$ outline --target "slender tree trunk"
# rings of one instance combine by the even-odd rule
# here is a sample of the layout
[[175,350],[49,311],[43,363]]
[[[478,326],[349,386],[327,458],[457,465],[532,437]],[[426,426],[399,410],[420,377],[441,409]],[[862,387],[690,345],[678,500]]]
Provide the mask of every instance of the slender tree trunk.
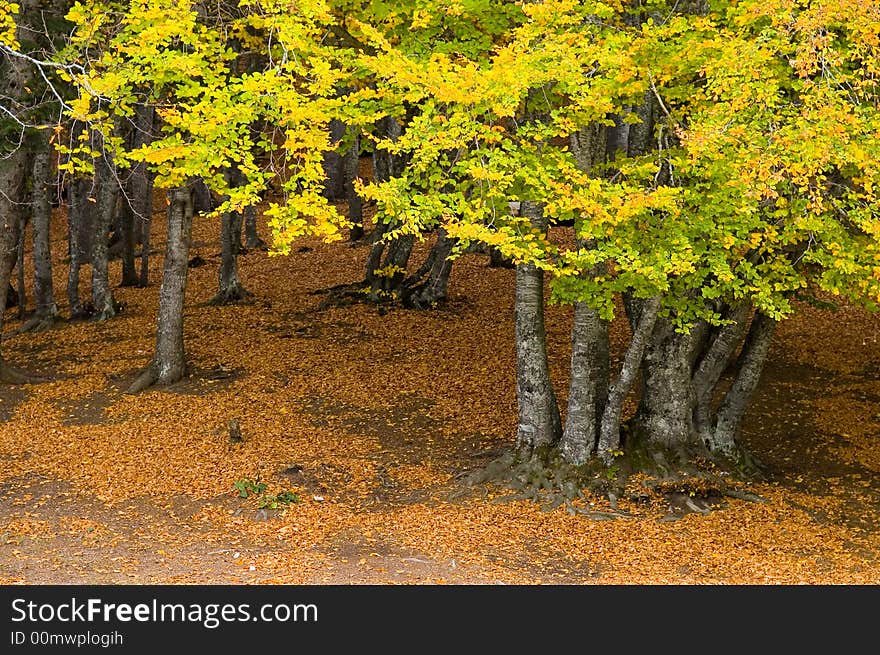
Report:
[[658,317],[661,299],[658,295],[644,302],[639,313],[635,328],[623,361],[620,373],[615,383],[610,386],[608,396],[602,416],[597,453],[607,464],[611,459],[612,452],[620,447],[620,430],[621,414],[625,400],[635,381],[651,335]]
[[209,188],[203,179],[199,178],[193,182],[193,209],[194,213],[206,213],[212,211],[215,206],[214,199]]
[[560,449],[565,460],[575,465],[581,465],[587,461],[597,444],[601,419],[608,396],[609,387],[609,346],[608,323],[584,302],[576,302],[574,308],[569,401]]
[[[221,263],[219,271],[218,293],[210,303],[217,305],[223,305],[239,301],[251,295],[241,284],[238,272],[238,256],[241,249],[240,238],[241,233],[242,217],[241,213],[237,211],[223,212],[221,219]],[[229,171],[228,178],[230,186],[236,186],[239,182],[239,174],[235,171]]]
[[135,257],[135,228],[136,218],[130,204],[131,198],[127,197],[120,208],[120,224],[122,247],[122,272],[121,287],[139,287],[139,276],[136,268]]
[[[0,335],[2,335],[4,316],[11,273],[16,261],[16,252],[19,240],[20,214],[19,203],[23,200],[26,169],[26,155],[21,149],[0,159],[0,187],[3,191],[0,195]],[[19,384],[32,381],[27,375],[6,363],[2,354],[2,339],[0,339],[0,383]]]
[[[339,154],[338,148],[324,153],[323,162],[325,178],[324,196],[330,200],[341,200],[345,198],[345,170],[344,155]],[[346,132],[346,124],[336,119],[331,119],[329,127],[331,141],[338,144],[344,137]]]
[[762,313],[756,313],[753,319],[740,356],[738,373],[730,389],[727,393],[717,413],[716,425],[709,444],[710,450],[729,455],[735,454],[737,447],[736,442],[749,401],[760,380],[761,373],[768,354],[776,324],[775,320]]
[[244,208],[245,240],[245,247],[249,250],[266,250],[266,244],[263,239],[259,236],[257,225],[257,206],[251,205]]
[[27,309],[27,294],[25,284],[25,246],[27,219],[27,213],[24,209],[25,202],[23,189],[21,204],[15,206],[18,238],[16,252],[15,266],[17,271],[18,318],[22,320],[25,318]]
[[[560,446],[560,450],[565,460],[575,465],[582,465],[588,460],[598,441],[600,422],[608,396],[609,374],[609,339],[607,322],[601,319],[598,312],[592,309],[585,302],[576,302],[573,309],[572,348],[568,405],[565,426]],[[597,166],[605,162],[606,154],[606,129],[603,125],[591,124],[572,134],[569,140],[569,146],[579,169],[589,174],[595,174]],[[578,248],[586,249],[594,247],[590,242],[577,238]],[[585,276],[594,277],[601,269],[585,272]]]
[[348,206],[348,218],[351,225],[349,236],[350,241],[357,241],[364,237],[363,212],[363,203],[361,197],[356,193],[354,182],[358,175],[360,159],[360,137],[356,128],[350,128],[352,135],[352,143],[349,149],[343,156],[344,196]]
[[126,393],[136,393],[154,384],[167,385],[179,381],[186,373],[186,358],[184,346],[184,305],[193,214],[192,192],[189,188],[179,187],[169,191],[168,224],[164,267],[160,293],[155,356],[151,363],[131,385]]
[[[546,337],[544,319],[544,303],[543,272],[532,264],[525,263],[517,265],[516,274],[515,307],[515,332],[517,363],[517,390],[519,423],[516,442],[518,450],[530,452],[540,448],[554,446],[561,437],[561,420],[556,396],[552,386],[546,349]],[[521,205],[521,215],[528,217],[533,226],[541,230],[546,230],[547,224],[541,206],[531,201],[523,201]]]
[[67,295],[70,319],[75,319],[85,317],[86,313],[81,303],[79,294],[80,269],[85,256],[80,243],[81,224],[85,219],[87,210],[88,182],[81,178],[73,178],[70,182],[68,188],[68,244],[69,264],[67,286]]
[[708,445],[711,438],[708,432],[712,430],[711,419],[711,407],[714,391],[723,373],[730,363],[735,352],[746,331],[748,324],[749,303],[741,303],[729,312],[727,318],[730,322],[720,327],[712,337],[708,347],[696,367],[692,382],[695,400],[694,419],[695,428],[703,441]]
[[[449,278],[453,265],[453,261],[450,257],[456,240],[448,235],[445,229],[439,228],[437,239],[421,269],[411,278],[411,282],[404,281],[404,302],[408,306],[420,309],[430,308],[446,298]],[[424,282],[418,283],[426,274],[427,278]]]
[[119,189],[115,169],[107,153],[102,153],[95,161],[97,196],[97,216],[95,222],[94,241],[92,245],[92,300],[94,307],[96,320],[106,320],[116,315],[117,307],[109,281],[109,259],[108,255],[109,233],[117,206]]
[[53,175],[49,145],[47,141],[43,139],[42,147],[35,152],[32,171],[32,221],[33,243],[34,278],[35,317],[41,325],[52,322],[59,314],[54,296],[50,241],[51,205],[50,190]]

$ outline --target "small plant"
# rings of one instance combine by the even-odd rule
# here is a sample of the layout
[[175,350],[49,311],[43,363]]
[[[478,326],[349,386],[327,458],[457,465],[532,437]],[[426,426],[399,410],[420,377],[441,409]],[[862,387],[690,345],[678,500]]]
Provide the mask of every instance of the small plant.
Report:
[[277,509],[282,505],[287,505],[300,502],[300,496],[294,492],[287,490],[289,491],[283,491],[275,495],[265,495],[261,497],[258,506],[262,509]]
[[277,509],[282,506],[300,502],[300,496],[295,492],[288,490],[281,491],[277,494],[266,494],[267,484],[258,480],[252,480],[248,478],[243,478],[233,483],[233,488],[238,491],[239,498],[247,498],[252,495],[258,497],[258,507],[261,509]]
[[238,492],[240,498],[246,498],[251,494],[258,495],[263,493],[266,489],[267,485],[258,479],[254,481],[248,478],[242,478],[234,483],[233,486]]

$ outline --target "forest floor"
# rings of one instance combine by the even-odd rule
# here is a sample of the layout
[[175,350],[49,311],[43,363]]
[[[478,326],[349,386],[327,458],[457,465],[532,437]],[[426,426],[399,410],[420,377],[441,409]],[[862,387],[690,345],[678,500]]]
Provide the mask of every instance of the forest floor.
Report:
[[[807,307],[781,325],[742,439],[763,466],[766,478],[747,487],[767,502],[727,499],[709,513],[682,513],[664,497],[647,494],[640,502],[619,500],[628,517],[603,522],[507,497],[505,489],[463,487],[462,477],[511,447],[516,428],[512,270],[489,268],[485,255],[464,255],[453,267],[449,301],[433,311],[385,310],[366,304],[321,308],[325,288],[362,279],[367,247],[305,239],[288,257],[253,250],[240,258],[241,277],[252,298],[235,306],[211,307],[219,267],[218,222],[196,217],[192,253],[206,263],[190,269],[185,322],[191,375],[172,387],[128,396],[122,392],[152,355],[165,221],[156,213],[152,286],[115,289],[124,311],[108,322],[63,322],[45,332],[18,335],[14,308],[7,313],[3,352],[15,366],[49,378],[46,383],[0,388],[0,582],[7,584],[277,583],[320,584],[880,584],[880,318],[848,306],[835,313]],[[550,305],[547,320],[552,370],[561,406],[565,408],[571,308]],[[63,217],[55,217],[55,288],[62,297],[66,276]],[[295,492],[300,502],[260,509],[260,497]],[[242,498],[234,485],[249,480],[267,484],[265,491]],[[626,335],[625,321],[615,320],[611,333],[618,358]],[[229,422],[238,421],[243,440],[230,440]],[[90,271],[85,267],[82,292],[87,298]],[[111,265],[111,279],[120,280],[119,261]],[[428,243],[419,244],[413,261],[425,254]]]

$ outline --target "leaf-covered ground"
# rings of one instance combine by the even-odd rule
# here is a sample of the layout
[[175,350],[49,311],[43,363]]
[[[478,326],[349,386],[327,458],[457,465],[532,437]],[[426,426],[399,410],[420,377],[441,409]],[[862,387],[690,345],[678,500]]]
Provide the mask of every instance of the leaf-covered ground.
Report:
[[[447,305],[426,313],[358,304],[321,309],[322,290],[362,278],[366,248],[307,240],[288,258],[252,251],[239,260],[244,284],[254,295],[249,303],[223,307],[207,305],[217,288],[219,224],[197,217],[192,252],[207,264],[191,268],[186,310],[187,348],[193,372],[172,388],[129,396],[122,392],[152,354],[162,246],[162,216],[157,212],[152,287],[115,290],[125,310],[108,323],[62,323],[47,332],[18,335],[14,309],[8,312],[3,350],[11,363],[52,380],[22,387],[0,387],[0,583],[383,583],[719,584],[880,583],[880,318],[846,306],[836,313],[809,308],[781,326],[743,438],[766,470],[767,480],[749,487],[767,503],[727,499],[710,513],[686,512],[647,492],[639,502],[621,499],[618,508],[632,516],[604,522],[505,498],[505,490],[462,488],[462,475],[485,464],[510,445],[516,424],[511,270],[489,268],[484,255],[465,255],[454,267]],[[552,367],[564,408],[569,351],[570,309],[554,306],[547,310]],[[58,214],[53,245],[56,291],[62,297],[66,274],[63,217]],[[260,497],[294,491],[301,502],[260,509]],[[233,485],[245,479],[265,483],[265,491],[242,499]],[[619,356],[627,327],[619,320],[612,329]],[[229,438],[233,420],[241,427],[241,441]],[[118,260],[110,274],[120,277]]]

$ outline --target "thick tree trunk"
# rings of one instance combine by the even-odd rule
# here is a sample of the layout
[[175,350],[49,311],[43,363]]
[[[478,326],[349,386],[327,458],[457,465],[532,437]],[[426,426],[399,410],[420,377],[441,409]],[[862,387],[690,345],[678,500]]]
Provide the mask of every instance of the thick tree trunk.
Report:
[[674,326],[666,319],[658,319],[648,343],[642,362],[643,382],[640,405],[636,420],[636,430],[648,443],[668,447],[678,446],[694,441],[696,434],[693,424],[694,394],[692,387],[692,371],[689,358],[692,338],[690,333],[684,334],[675,331]]
[[43,139],[42,147],[34,153],[32,173],[32,221],[33,243],[34,278],[35,317],[41,325],[52,322],[58,315],[58,309],[55,301],[53,285],[50,240],[51,206],[52,166],[48,141]]
[[167,385],[179,381],[185,375],[186,367],[183,330],[184,322],[184,306],[193,213],[192,191],[188,188],[180,187],[169,191],[168,224],[164,267],[159,299],[159,310],[156,340],[156,352],[153,360],[129,388],[127,393],[136,393],[154,384]]
[[635,323],[635,327],[616,382],[610,386],[608,396],[602,416],[597,453],[606,463],[610,462],[613,451],[620,448],[620,430],[621,414],[625,400],[633,385],[640,369],[640,365],[658,317],[661,300],[659,296],[644,301]]
[[380,269],[373,269],[370,297],[374,301],[379,301],[391,299],[396,299],[401,296],[402,284],[406,278],[408,262],[415,243],[415,235],[407,234],[394,239],[388,244],[386,254]]
[[565,460],[575,465],[581,465],[587,461],[597,444],[601,419],[608,396],[609,376],[609,346],[608,323],[582,301],[574,304],[570,384],[569,397],[564,431],[560,445],[560,449]]
[[[544,319],[544,301],[543,272],[532,264],[525,263],[517,266],[516,273],[515,306],[515,330],[517,369],[518,427],[516,443],[519,450],[529,453],[539,448],[555,446],[561,436],[561,420],[556,396],[552,386],[546,349],[546,339]],[[547,223],[539,204],[525,200],[521,205],[522,215],[528,217],[534,227],[545,231]]]
[[95,159],[97,195],[97,212],[92,253],[92,300],[94,307],[96,320],[106,320],[116,315],[118,309],[109,281],[109,262],[108,251],[110,226],[112,225],[117,206],[119,190],[115,168],[108,153],[104,153]]
[[765,314],[756,313],[753,319],[739,358],[739,371],[730,389],[718,409],[715,429],[708,444],[711,451],[730,455],[734,454],[737,449],[736,442],[749,401],[760,380],[761,373],[769,351],[776,322]]

